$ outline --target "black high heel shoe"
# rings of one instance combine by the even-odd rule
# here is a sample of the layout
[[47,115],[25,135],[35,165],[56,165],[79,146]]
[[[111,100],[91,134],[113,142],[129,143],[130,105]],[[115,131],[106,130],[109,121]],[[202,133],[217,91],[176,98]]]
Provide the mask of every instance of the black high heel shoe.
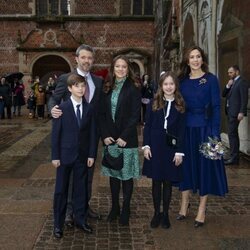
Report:
[[[205,221],[203,222],[196,220],[194,222],[194,227],[197,228],[202,227],[205,223]],[[205,216],[206,214],[207,209],[205,209],[204,214],[205,212]],[[204,217],[204,219],[205,219],[205,218]]]
[[186,219],[188,213],[191,205],[189,202],[188,205],[186,212],[186,215],[178,214],[178,217],[177,215],[176,220],[180,220],[179,221]]
[[198,228],[203,226],[204,224],[204,222],[202,222],[195,220],[194,225],[195,228]]

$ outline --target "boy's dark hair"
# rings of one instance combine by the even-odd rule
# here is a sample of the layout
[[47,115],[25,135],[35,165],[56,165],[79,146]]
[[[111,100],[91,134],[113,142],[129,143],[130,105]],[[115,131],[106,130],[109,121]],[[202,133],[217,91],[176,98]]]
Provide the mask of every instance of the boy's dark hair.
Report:
[[84,85],[86,85],[86,81],[85,77],[82,76],[75,73],[71,73],[73,74],[70,74],[67,80],[67,84],[69,87],[73,87],[71,86],[76,85],[80,83],[84,83]]

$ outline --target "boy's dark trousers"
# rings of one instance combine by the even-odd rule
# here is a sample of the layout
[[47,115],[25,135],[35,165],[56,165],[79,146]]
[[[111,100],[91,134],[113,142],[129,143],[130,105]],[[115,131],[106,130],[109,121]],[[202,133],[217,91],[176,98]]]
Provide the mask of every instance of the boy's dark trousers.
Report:
[[71,172],[73,171],[73,211],[75,216],[74,218],[76,225],[82,225],[86,223],[88,207],[88,203],[87,180],[87,175],[88,167],[77,159],[74,163],[66,165],[62,165],[57,168],[56,179],[55,191],[54,198],[54,227],[62,230],[64,224],[66,212],[68,192],[69,182]]

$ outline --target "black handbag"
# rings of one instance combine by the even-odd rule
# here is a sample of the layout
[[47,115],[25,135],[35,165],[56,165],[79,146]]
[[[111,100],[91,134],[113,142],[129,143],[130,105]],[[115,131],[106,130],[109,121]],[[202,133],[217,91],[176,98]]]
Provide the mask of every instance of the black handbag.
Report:
[[178,146],[178,144],[179,142],[177,137],[167,132],[166,135],[166,145],[172,147],[177,148]]
[[108,168],[115,170],[121,170],[123,167],[123,153],[120,153],[118,157],[115,157],[110,154],[108,150],[108,146],[105,146],[104,151],[104,153],[102,161],[102,165]]

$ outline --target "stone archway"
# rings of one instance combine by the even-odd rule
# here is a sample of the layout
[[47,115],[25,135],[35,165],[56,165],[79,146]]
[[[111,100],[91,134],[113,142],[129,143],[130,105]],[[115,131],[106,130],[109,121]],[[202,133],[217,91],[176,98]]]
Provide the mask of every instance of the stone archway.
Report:
[[57,77],[62,74],[70,72],[71,70],[70,66],[66,60],[59,56],[55,55],[44,55],[35,61],[32,68],[32,77],[39,76],[41,83],[44,84],[46,83],[49,77],[53,77],[53,78]]

